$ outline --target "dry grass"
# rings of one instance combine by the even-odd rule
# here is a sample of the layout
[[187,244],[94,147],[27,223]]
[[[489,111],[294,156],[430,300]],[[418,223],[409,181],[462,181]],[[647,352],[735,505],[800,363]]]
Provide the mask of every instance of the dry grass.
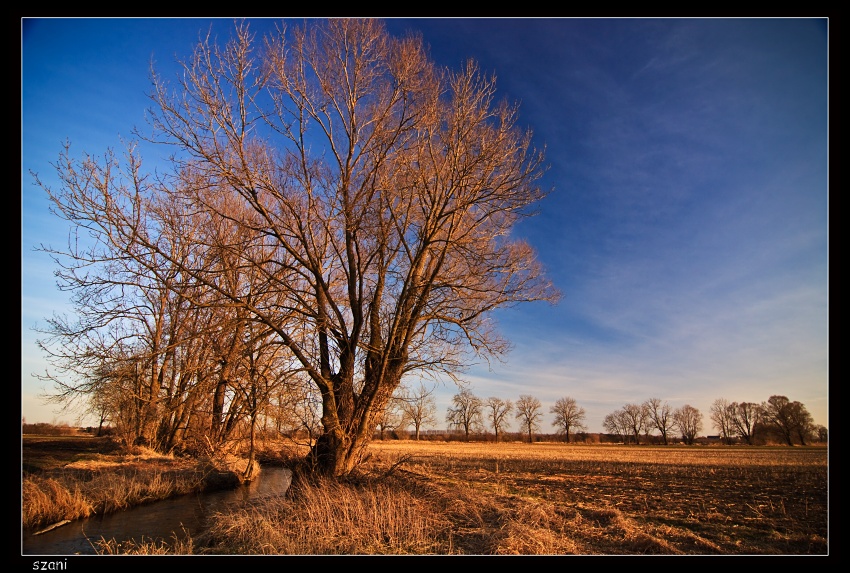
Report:
[[73,520],[88,517],[93,513],[93,506],[85,497],[78,486],[74,485],[64,484],[53,478],[44,478],[37,476],[23,478],[22,487],[22,524],[25,529],[36,527],[65,520]]
[[[102,539],[99,550],[105,554],[271,554],[304,555],[325,554],[546,555],[828,555],[828,458],[826,448],[664,447],[504,443],[479,444],[390,441],[371,444],[371,456],[356,475],[341,481],[296,479],[286,496],[217,515],[212,529],[192,539],[122,544]],[[48,497],[66,495],[66,507],[92,505],[81,480],[74,482],[80,491],[48,484],[48,477],[40,474],[36,491]],[[116,475],[127,468],[154,463],[164,476],[170,460],[151,457],[146,460],[124,457],[119,465],[107,466],[108,459],[93,460]],[[113,497],[131,498],[131,492],[116,489]],[[65,471],[91,471],[92,467],[75,465]],[[44,512],[53,502],[39,503]]]
[[440,552],[435,539],[447,525],[432,509],[426,501],[418,499],[408,492],[378,483],[354,484],[320,479],[312,482],[302,481],[294,486],[292,495],[279,498],[265,504],[218,516],[208,535],[205,552],[220,554],[277,554],[300,555],[354,554],[427,554]]
[[376,554],[503,555],[637,555],[828,554],[826,450],[815,448],[685,448],[500,444],[456,444],[401,442],[375,442],[370,448],[372,455],[355,479],[338,482],[299,482],[293,485],[292,495],[268,504],[219,516],[208,538],[196,540],[194,552],[212,554]]
[[773,448],[586,446],[555,444],[444,444],[405,442],[380,442],[372,445],[373,456],[391,463],[403,457],[410,460],[403,468],[446,488],[477,493],[480,507],[491,507],[491,519],[481,521],[478,538],[500,536],[496,545],[469,548],[487,553],[676,554],[828,554],[828,499],[827,452],[825,448]]
[[25,472],[22,478],[22,526],[24,530],[35,530],[63,520],[73,520],[116,511],[143,504],[216,486],[214,477],[223,481],[220,487],[231,485],[246,465],[246,461],[235,458],[225,458],[218,460],[196,460],[160,454],[146,448],[114,449],[109,444],[101,447],[110,453],[93,450],[85,450],[69,441],[61,442],[70,446],[72,461],[62,462],[62,454],[56,450],[57,442],[41,440],[30,444],[23,454],[26,460],[28,452],[38,450],[38,446],[48,451],[48,455],[40,456],[36,453],[30,458],[39,460],[40,469]]
[[192,539],[187,536],[180,538],[174,534],[170,543],[163,540],[156,541],[150,540],[146,541],[143,539],[139,542],[132,541],[119,542],[113,539],[109,540],[101,539],[94,542],[99,555],[191,555],[193,551]]
[[194,463],[184,468],[174,469],[167,465],[151,463],[146,466],[130,465],[124,467],[108,464],[86,469],[73,468],[53,471],[47,474],[24,476],[22,483],[22,525],[24,529],[34,529],[65,519],[72,520],[116,511],[181,494],[198,490],[202,481],[202,475]]

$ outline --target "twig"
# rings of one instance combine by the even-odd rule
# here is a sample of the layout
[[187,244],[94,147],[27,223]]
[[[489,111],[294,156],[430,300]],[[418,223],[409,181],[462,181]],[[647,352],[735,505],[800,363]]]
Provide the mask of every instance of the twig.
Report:
[[391,475],[395,470],[399,466],[409,461],[413,458],[412,454],[405,454],[394,463],[390,467],[385,473],[383,477],[387,477]]
[[41,530],[34,533],[33,535],[40,535],[62,526],[72,522],[70,520],[66,519],[55,523]]

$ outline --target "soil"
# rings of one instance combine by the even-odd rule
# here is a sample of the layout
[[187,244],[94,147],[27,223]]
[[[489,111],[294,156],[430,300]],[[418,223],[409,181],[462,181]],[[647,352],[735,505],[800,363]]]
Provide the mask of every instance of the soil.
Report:
[[21,445],[22,473],[32,473],[57,469],[76,461],[96,459],[100,456],[114,454],[120,450],[121,446],[117,441],[109,437],[97,437],[85,435],[58,436],[23,435]]

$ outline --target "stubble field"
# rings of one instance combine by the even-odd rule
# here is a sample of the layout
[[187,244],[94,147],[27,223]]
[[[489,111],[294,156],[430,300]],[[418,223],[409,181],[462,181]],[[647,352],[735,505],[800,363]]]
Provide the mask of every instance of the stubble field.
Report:
[[445,504],[448,512],[463,513],[465,505],[479,509],[470,514],[466,536],[474,553],[476,538],[485,553],[661,554],[743,554],[828,555],[828,456],[826,447],[780,447],[572,445],[549,443],[476,443],[373,442],[371,449],[373,457],[408,474],[409,479],[427,480],[450,498],[455,491],[456,503]]
[[[296,555],[365,554],[502,555],[829,555],[829,492],[828,451],[826,447],[651,446],[405,441],[374,441],[358,471],[344,480],[295,480],[286,496],[217,514],[210,530],[194,538],[129,543],[101,540],[102,553],[240,555],[263,554]],[[61,496],[36,487],[39,483],[61,478],[65,492],[85,492],[90,484],[122,484],[104,488],[115,507],[133,505],[135,497],[121,492],[141,490],[173,473],[177,465],[193,476],[195,462],[170,457],[130,455],[106,441],[86,439],[61,441],[24,440],[22,466],[28,473],[23,484],[42,496],[24,496],[24,516],[48,507],[53,521],[83,517],[74,513],[75,504],[59,504]],[[290,443],[267,442],[261,448],[265,461],[286,464],[306,452]]]

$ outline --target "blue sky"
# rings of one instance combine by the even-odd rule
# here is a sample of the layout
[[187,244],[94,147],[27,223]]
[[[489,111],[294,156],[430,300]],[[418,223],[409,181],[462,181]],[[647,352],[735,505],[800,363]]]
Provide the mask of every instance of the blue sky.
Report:
[[[391,34],[420,31],[436,64],[457,68],[470,58],[496,77],[501,96],[520,103],[520,124],[532,129],[550,167],[542,184],[550,191],[536,215],[516,230],[533,244],[563,298],[556,307],[537,303],[499,312],[495,317],[514,348],[503,363],[473,367],[465,376],[474,394],[514,399],[530,393],[543,403],[542,431],[552,431],[550,407],[559,397],[572,396],[586,411],[589,431],[602,431],[603,417],[625,405],[659,397],[675,408],[688,403],[704,412],[705,434],[714,433],[707,415],[713,400],[762,402],[776,393],[804,403],[818,424],[828,425],[828,21],[823,19],[391,19],[386,22]],[[28,422],[75,421],[38,399],[43,384],[31,375],[49,368],[35,345],[33,326],[56,312],[68,312],[66,295],[57,290],[49,257],[32,249],[40,243],[63,245],[68,230],[47,212],[47,199],[29,175],[32,169],[51,182],[51,167],[67,138],[75,154],[118,150],[136,126],[146,133],[150,61],[165,78],[176,78],[175,57],[186,57],[209,25],[222,38],[228,35],[232,20],[170,19],[23,19],[22,24],[22,234],[22,415]],[[456,387],[449,381],[437,389],[439,428]],[[142,147],[147,164],[155,166],[166,150]],[[251,25],[259,34],[272,29],[276,20],[255,20]]]

